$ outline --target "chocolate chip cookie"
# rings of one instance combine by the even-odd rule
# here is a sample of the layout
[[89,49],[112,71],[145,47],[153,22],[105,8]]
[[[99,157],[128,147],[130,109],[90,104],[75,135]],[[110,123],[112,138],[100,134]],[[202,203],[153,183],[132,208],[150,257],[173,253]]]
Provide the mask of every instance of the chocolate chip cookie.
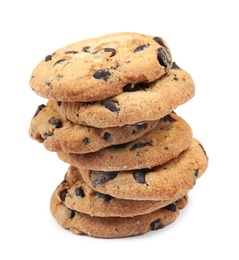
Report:
[[100,36],[96,38],[82,40],[64,47],[45,57],[36,67],[33,71],[30,80],[30,86],[35,93],[43,97],[59,101],[82,102],[88,102],[105,99],[121,93],[129,84],[148,83],[154,81],[164,75],[172,65],[172,59],[170,50],[166,43],[162,38],[133,32],[120,32]]
[[29,134],[31,138],[43,144],[47,150],[56,152],[77,153],[85,153],[94,152],[108,146],[119,144],[135,140],[156,127],[158,120],[138,123],[133,125],[128,125],[120,127],[107,128],[101,129],[93,127],[75,124],[66,119],[61,117],[53,107],[53,101],[49,101],[46,105],[40,105],[30,123]]
[[173,63],[172,69],[166,74],[156,81],[149,83],[145,83],[129,84],[124,88],[124,92],[120,94],[105,100],[88,103],[78,102],[55,102],[54,105],[55,109],[63,116],[75,123],[89,125],[100,128],[121,126],[128,124],[134,124],[138,122],[158,119],[163,117],[179,106],[187,102],[194,96],[195,90],[195,86],[192,78],[189,73],[179,68],[176,63]]
[[93,153],[83,154],[61,153],[62,152],[57,153],[59,158],[65,162],[76,167],[80,168],[103,171],[112,171],[136,169],[149,168],[162,164],[177,156],[191,144],[192,138],[192,130],[188,123],[179,116],[174,113],[170,113],[170,114],[162,118],[154,129],[134,141],[123,144],[116,145],[105,148]]
[[100,237],[105,238],[112,238],[127,237],[132,236],[141,235],[152,230],[158,230],[163,228],[176,220],[179,215],[179,210],[175,203],[170,204],[164,207],[149,213],[132,217],[101,217],[91,216],[71,209],[64,205],[62,201],[58,195],[56,190],[52,195],[50,203],[50,207],[52,215],[61,227],[68,229],[73,233],[79,235],[86,234],[90,236]]
[[193,188],[198,178],[201,177],[207,168],[208,164],[208,158],[204,148],[198,140],[194,138],[189,148],[182,152],[178,156],[163,164],[155,167],[151,169],[147,168],[129,171],[99,171],[80,169],[80,171],[85,182],[95,190],[119,198],[137,200],[169,200],[182,196],[187,193]]
[[129,200],[119,199],[115,198],[108,194],[104,194],[94,190],[89,186],[85,182],[82,178],[80,171],[76,167],[70,166],[66,174],[64,179],[61,184],[57,187],[56,192],[56,196],[61,200],[64,205],[70,209],[93,216],[106,217],[133,217],[131,216],[146,214],[165,206],[174,202],[181,205],[185,201],[184,198],[179,198],[177,202],[175,202],[176,198],[171,200],[152,201],[148,200],[141,201],[139,200]]

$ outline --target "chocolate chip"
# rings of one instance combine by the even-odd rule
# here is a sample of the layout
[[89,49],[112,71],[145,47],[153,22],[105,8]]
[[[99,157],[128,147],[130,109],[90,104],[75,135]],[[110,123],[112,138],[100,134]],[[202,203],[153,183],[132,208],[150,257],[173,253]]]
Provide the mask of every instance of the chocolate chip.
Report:
[[65,189],[60,192],[60,197],[61,201],[63,201],[64,203],[67,192],[68,193],[67,189]]
[[99,192],[95,192],[94,195],[95,196],[102,199],[106,202],[111,200],[113,197],[107,194],[104,194]]
[[129,143],[124,143],[120,144],[111,146],[112,149],[116,150],[120,149],[124,149],[127,145]]
[[157,57],[160,64],[161,65],[168,69],[170,69],[172,65],[172,60],[171,55],[167,52],[166,48],[163,47],[158,49]]
[[160,224],[160,219],[156,219],[158,220],[153,221],[150,225],[151,230],[155,230],[162,229],[164,226]]
[[146,45],[146,44],[142,45],[141,45],[136,48],[135,47],[134,53],[137,52],[144,50],[146,48],[148,48],[149,44]]
[[51,55],[47,55],[45,58],[45,62],[49,61],[53,58],[52,57]]
[[174,61],[172,64],[172,69],[179,70],[181,69]]
[[94,171],[91,171],[91,179],[94,185],[101,185],[106,183],[111,180],[112,180],[117,177],[118,173],[118,172],[113,171],[113,172]]
[[46,138],[52,136],[53,136],[53,132],[46,132],[48,133],[44,133],[44,140],[48,139]]
[[136,182],[143,184],[147,184],[145,178],[146,173],[150,171],[149,169],[139,169],[141,170],[136,170],[138,171],[134,172],[133,176]]
[[76,213],[74,210],[69,209],[70,213],[69,219],[70,217],[71,219],[74,218],[74,217]]
[[127,84],[123,89],[124,92],[131,92],[140,90],[144,90],[150,86],[146,83],[140,82],[142,83],[132,84]]
[[54,63],[53,67],[62,63],[66,61],[68,59],[62,59],[58,60],[58,61]]
[[47,87],[51,89],[52,89],[52,84],[49,82],[48,82],[44,85]]
[[109,110],[113,112],[119,112],[120,110],[120,108],[118,104],[112,100],[105,100],[101,102],[101,106],[102,105]]
[[75,193],[76,196],[85,197],[85,194],[82,188],[80,187],[78,188],[76,188]]
[[46,107],[44,106],[46,105],[43,104],[39,105],[33,117],[33,118],[37,116],[41,110],[42,110]]
[[95,54],[96,54],[101,51],[107,52],[111,53],[110,56],[111,57],[115,56],[116,52],[116,50],[112,48],[103,48],[98,50],[92,53]]
[[170,204],[164,207],[164,209],[175,212],[177,211],[177,208],[175,204],[173,203],[171,204]]
[[61,120],[56,118],[53,118],[48,121],[50,124],[57,126],[55,127],[57,128],[61,128],[63,126]]
[[148,123],[143,123],[141,124],[137,124],[133,127],[135,128],[133,129],[131,134],[134,134],[140,132],[144,130],[148,127]]
[[195,177],[198,178],[199,169],[196,169],[194,173]]
[[206,151],[203,146],[203,145],[199,143],[199,144],[203,151],[206,157],[208,158]]
[[66,51],[65,54],[77,54],[79,52],[75,51]]
[[172,115],[168,115],[164,116],[164,117],[160,119],[160,121],[165,122],[172,122],[177,121],[175,119],[170,116]]
[[164,42],[161,37],[157,37],[157,36],[153,38],[157,43],[166,48],[168,47],[166,46],[165,46]]
[[86,46],[82,48],[82,51],[85,52],[89,53],[90,46]]
[[57,106],[60,107],[62,103],[62,101],[57,101]]
[[85,138],[84,138],[82,142],[83,142],[84,145],[86,145],[90,143],[90,139],[87,137]]
[[112,140],[111,134],[107,132],[105,132],[103,136],[104,140],[108,142],[111,142]]
[[144,143],[137,143],[133,145],[130,149],[130,151],[132,151],[138,148],[141,148],[147,146],[153,146],[151,142],[146,142]]
[[101,69],[97,71],[93,74],[93,77],[96,79],[101,79],[107,82],[109,78],[111,75],[112,74],[108,71],[104,69]]

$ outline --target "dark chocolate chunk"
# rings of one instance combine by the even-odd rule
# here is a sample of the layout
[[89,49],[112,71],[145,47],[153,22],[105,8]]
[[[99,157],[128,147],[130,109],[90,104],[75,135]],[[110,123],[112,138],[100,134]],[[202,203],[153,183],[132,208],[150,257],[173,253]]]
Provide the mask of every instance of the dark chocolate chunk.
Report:
[[85,194],[82,188],[80,187],[78,188],[76,188],[75,193],[76,196],[85,197]]
[[52,132],[47,132],[45,133],[44,134],[44,140],[48,137],[53,136],[54,133]]
[[131,92],[140,90],[144,90],[150,86],[146,83],[142,82],[135,84],[127,84],[123,89],[124,92]]
[[120,149],[124,149],[127,145],[129,143],[124,143],[120,144],[111,146],[112,149],[116,150]]
[[104,140],[108,142],[111,142],[112,140],[111,134],[107,132],[105,132],[103,136]]
[[167,45],[166,47],[161,37],[157,37],[157,36],[153,38],[157,43],[166,48],[167,48]]
[[173,62],[172,65],[172,69],[178,70],[182,69],[175,63],[177,62]]
[[82,142],[83,142],[84,145],[86,145],[90,143],[90,139],[87,137],[85,138],[84,138]]
[[52,89],[52,84],[49,82],[48,82],[44,85],[47,87],[51,89]]
[[166,48],[163,47],[158,49],[157,57],[160,64],[161,65],[168,69],[170,69],[172,65],[172,60],[171,55],[167,52]]
[[164,209],[175,212],[177,211],[177,208],[175,204],[173,203],[171,204],[170,204],[164,207]]
[[103,48],[98,50],[92,53],[95,54],[96,54],[101,51],[107,52],[111,53],[110,56],[111,57],[115,56],[116,52],[117,51],[113,48]]
[[57,106],[60,107],[62,103],[62,101],[57,101]]
[[195,177],[198,178],[199,169],[196,169],[194,172]]
[[199,143],[199,144],[203,151],[206,157],[208,158],[206,151],[203,146],[203,145]]
[[74,218],[76,212],[73,210],[69,209],[70,213],[69,219],[70,217],[71,219]]
[[164,117],[160,119],[160,121],[165,122],[172,122],[177,121],[169,115],[168,115],[164,116]]
[[53,67],[62,63],[66,61],[68,59],[62,59],[58,60],[58,61],[54,63]]
[[117,177],[118,173],[119,172],[114,171],[110,172],[96,171],[91,171],[91,181],[92,181],[94,185],[101,185],[106,183],[111,180],[112,180]]
[[113,197],[107,194],[104,194],[99,192],[95,192],[94,195],[95,196],[102,199],[106,202],[111,200]]
[[97,71],[93,74],[93,77],[96,79],[101,79],[107,82],[109,78],[111,75],[111,74],[108,70],[102,69],[101,69]]
[[149,47],[149,44],[146,45],[146,44],[139,46],[136,48],[135,48],[134,52],[138,52],[144,50],[144,49]]
[[64,203],[67,192],[68,193],[67,189],[65,189],[60,192],[60,197],[61,201],[63,201]]
[[79,52],[75,51],[71,50],[73,51],[66,51],[65,54],[77,54]]
[[164,226],[160,224],[160,219],[156,219],[158,220],[153,221],[150,225],[151,230],[155,230],[162,229]]
[[85,52],[89,53],[90,46],[87,46],[83,47],[82,51]]
[[57,128],[61,128],[63,126],[61,120],[56,118],[53,118],[48,121],[50,124],[57,126],[55,127]]
[[141,148],[147,146],[153,146],[151,142],[146,142],[144,143],[137,143],[133,145],[130,149],[130,151],[132,151],[138,148]]
[[141,169],[136,171],[135,171],[133,175],[134,178],[136,182],[143,184],[147,184],[145,178],[146,173],[150,171],[149,169]]
[[118,104],[112,100],[105,100],[101,102],[101,106],[102,105],[109,110],[113,112],[119,112],[120,110],[120,108]]
[[45,106],[46,105],[42,104],[40,105],[39,105],[33,117],[33,118],[37,116],[41,110],[45,108]]
[[134,134],[142,131],[146,129],[148,125],[148,123],[144,123],[140,124],[135,124],[134,129],[133,129],[131,134]]
[[49,61],[53,58],[52,57],[51,55],[47,55],[45,58],[45,62]]

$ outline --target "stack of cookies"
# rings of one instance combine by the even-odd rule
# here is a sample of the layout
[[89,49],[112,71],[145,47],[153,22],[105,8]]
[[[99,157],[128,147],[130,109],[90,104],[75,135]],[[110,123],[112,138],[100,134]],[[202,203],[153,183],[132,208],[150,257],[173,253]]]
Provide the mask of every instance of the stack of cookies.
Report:
[[55,152],[61,160],[70,164],[62,182],[54,191],[50,200],[50,208],[53,216],[60,225],[76,234],[87,234],[92,236],[110,238],[132,236],[163,228],[177,219],[180,210],[188,204],[188,193],[206,170],[208,165],[208,158],[201,142],[196,139],[189,124],[181,117],[175,113],[176,108],[191,99],[195,93],[195,86],[190,74],[183,70],[173,61],[170,49],[162,38],[143,34],[123,32],[110,34],[77,42],[60,49],[44,58],[33,71],[29,84],[35,93],[47,99],[46,104],[40,105],[30,123],[29,136],[43,145],[48,151]]

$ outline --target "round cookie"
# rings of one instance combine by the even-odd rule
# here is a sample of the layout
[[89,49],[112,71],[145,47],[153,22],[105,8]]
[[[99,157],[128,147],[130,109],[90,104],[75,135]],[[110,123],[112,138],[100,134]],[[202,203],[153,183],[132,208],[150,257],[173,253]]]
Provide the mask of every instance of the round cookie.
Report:
[[52,105],[54,102],[50,101],[45,105],[40,105],[30,123],[29,134],[31,138],[43,144],[47,150],[56,152],[77,153],[87,153],[94,152],[108,146],[119,144],[135,140],[156,127],[158,120],[146,122],[147,121],[141,123],[119,127],[100,129],[92,127],[75,124],[66,119],[63,119],[55,110]]
[[162,38],[133,32],[120,32],[100,36],[100,37],[83,40],[64,47],[45,57],[36,67],[33,71],[30,80],[30,86],[34,92],[43,97],[60,101],[81,102],[86,102],[100,100],[116,95],[122,92],[125,86],[142,82],[151,82],[159,78],[167,72],[171,67],[172,61],[170,49]]
[[151,169],[143,169],[128,171],[110,172],[96,171],[80,169],[83,178],[87,184],[95,190],[121,199],[144,200],[169,200],[176,197],[181,197],[194,187],[197,179],[203,175],[208,165],[208,158],[202,145],[198,140],[194,138],[192,143],[188,149],[184,151],[177,157],[172,159],[164,164]]
[[107,238],[116,238],[134,236],[143,234],[148,232],[152,230],[156,230],[161,229],[168,225],[176,220],[179,215],[179,211],[175,204],[173,203],[157,210],[144,215],[140,215],[132,217],[101,217],[91,216],[87,214],[81,213],[70,209],[64,205],[57,195],[55,191],[52,195],[50,203],[50,208],[52,215],[61,227],[68,229],[73,233],[78,235],[85,234],[96,237]]
[[162,118],[154,129],[141,137],[131,142],[112,146],[105,148],[93,153],[83,154],[61,153],[57,153],[59,158],[65,162],[78,168],[103,171],[112,171],[136,169],[149,168],[162,164],[177,156],[191,144],[192,138],[192,130],[188,123],[174,113],[170,113],[170,114]]
[[143,83],[136,84],[134,85],[130,84],[127,89],[125,88],[123,93],[105,100],[90,103],[74,102],[54,102],[55,109],[63,116],[75,123],[89,125],[100,128],[121,126],[128,124],[132,124],[143,121],[154,120],[161,118],[192,98],[195,93],[195,85],[190,75],[185,71],[181,69],[174,62],[172,69],[166,74],[159,79],[149,84]]
[[[147,201],[118,199],[109,195],[98,192],[89,187],[82,178],[80,171],[76,167],[70,166],[66,174],[63,182],[57,187],[56,191],[56,195],[60,201],[61,200],[64,205],[70,209],[93,216],[104,217],[133,217],[131,216],[146,214],[165,206],[174,202],[177,198],[170,200],[153,201],[145,200]],[[184,201],[184,199],[180,198],[175,203],[180,205],[180,201]]]

